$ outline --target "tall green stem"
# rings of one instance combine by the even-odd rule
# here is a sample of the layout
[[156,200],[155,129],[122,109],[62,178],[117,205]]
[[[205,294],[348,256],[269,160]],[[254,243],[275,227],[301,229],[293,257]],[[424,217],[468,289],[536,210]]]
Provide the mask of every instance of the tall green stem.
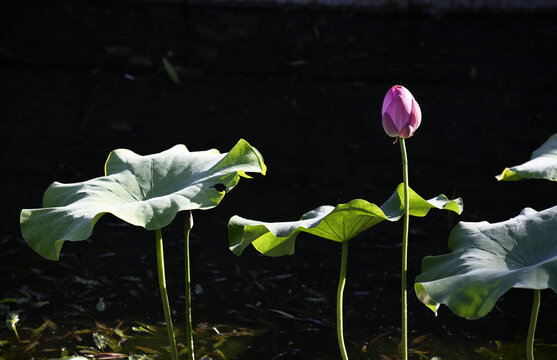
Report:
[[534,346],[534,338],[537,321],[540,304],[541,295],[539,289],[534,289],[534,297],[529,326],[527,341],[527,346],[526,351],[528,360],[534,360],[534,354],[533,350]]
[[185,296],[186,318],[186,342],[189,347],[188,360],[195,360],[194,351],[193,332],[192,327],[191,304],[191,291],[190,268],[189,241],[189,237],[190,231],[193,226],[193,220],[192,213],[193,212],[189,211],[189,216],[185,220]]
[[165,275],[164,258],[163,245],[161,229],[155,230],[158,276],[159,285],[165,320],[167,329],[172,360],[177,360],[177,350],[175,337],[171,314],[166,285]]
[[344,241],[342,245],[342,252],[341,269],[339,279],[337,294],[337,334],[339,347],[341,354],[342,360],[348,360],[348,356],[344,342],[343,329],[343,295],[346,278],[347,257],[348,251],[348,241]]
[[408,165],[405,141],[403,138],[399,138],[402,157],[402,164],[404,187],[404,221],[403,230],[402,253],[401,282],[401,309],[402,319],[401,332],[402,330],[401,339],[401,360],[408,360],[407,347],[408,340],[407,337],[407,258],[408,244],[409,222],[409,198]]

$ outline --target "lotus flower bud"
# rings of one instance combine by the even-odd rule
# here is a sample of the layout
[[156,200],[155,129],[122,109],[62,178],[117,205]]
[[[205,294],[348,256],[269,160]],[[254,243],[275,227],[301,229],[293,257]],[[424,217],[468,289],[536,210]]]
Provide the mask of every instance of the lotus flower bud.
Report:
[[421,123],[421,110],[418,104],[408,89],[400,85],[396,85],[391,87],[385,96],[382,107],[382,124],[385,131],[390,137],[408,138],[412,136]]

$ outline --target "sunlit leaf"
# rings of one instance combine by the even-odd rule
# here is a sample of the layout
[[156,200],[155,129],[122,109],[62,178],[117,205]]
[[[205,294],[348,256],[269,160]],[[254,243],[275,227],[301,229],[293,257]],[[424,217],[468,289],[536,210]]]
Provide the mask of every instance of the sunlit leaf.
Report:
[[153,357],[148,355],[142,354],[140,355],[130,355],[128,358],[128,360],[152,360],[155,358]]
[[126,337],[125,333],[122,330],[118,329],[113,329],[113,332],[117,335],[122,338],[124,338]]
[[191,152],[183,145],[177,145],[168,150],[153,155],[141,156],[129,150],[121,149],[111,152],[105,165],[105,176],[78,183],[66,184],[55,182],[46,190],[43,200],[44,208],[22,210],[20,220],[23,237],[36,252],[48,259],[57,260],[64,241],[74,241],[85,240],[91,235],[93,227],[102,215],[110,213],[129,223],[150,230],[161,229],[171,222],[180,210],[209,209],[218,205],[227,192],[234,188],[241,177],[247,177],[246,172],[253,172],[265,174],[266,170],[261,154],[244,140],[240,140],[229,152],[222,154],[215,150]]
[[16,313],[10,313],[7,318],[6,322],[6,326],[11,329],[14,333],[19,342],[20,339],[17,330],[16,326],[20,319],[19,320],[19,315]]
[[132,327],[132,329],[133,331],[146,333],[153,334],[153,335],[157,333],[157,328],[151,325],[143,324],[139,324],[139,326],[136,326]]
[[444,255],[423,258],[423,272],[416,279],[415,290],[419,299],[435,312],[441,303],[446,305],[457,315],[471,319],[479,318],[490,312],[498,298],[511,288],[545,289],[550,288],[557,293],[557,216],[557,206],[538,212],[529,208],[524,209],[521,214],[506,221],[491,224],[487,222],[462,222],[456,225],[449,237],[449,247],[452,252]]
[[181,85],[180,80],[176,71],[173,65],[165,58],[163,58],[163,64],[166,71],[171,80],[175,83],[180,86]]
[[96,347],[100,350],[104,350],[104,349],[108,344],[108,339],[103,334],[96,332],[94,333],[93,334],[93,340],[95,344]]
[[[269,256],[275,256],[290,255],[294,253],[295,240],[300,232],[306,232],[327,239],[339,242],[348,241],[364,231],[385,220],[396,221],[403,215],[404,203],[404,193],[403,186],[401,183],[391,197],[380,207],[364,200],[358,199],[335,206],[322,206],[303,215],[299,221],[281,222],[265,222],[246,219],[236,216],[230,218],[228,230],[230,249],[238,256],[251,244],[260,252]],[[450,210],[460,214],[462,210],[462,199],[448,200],[443,194],[427,201],[410,189],[410,215],[422,217],[426,215],[431,208]]]
[[545,179],[553,181],[557,181],[557,133],[551,136],[542,146],[533,152],[530,160],[525,163],[509,168],[505,168],[501,174],[495,177],[499,180],[505,180],[510,181],[533,178],[538,179]]

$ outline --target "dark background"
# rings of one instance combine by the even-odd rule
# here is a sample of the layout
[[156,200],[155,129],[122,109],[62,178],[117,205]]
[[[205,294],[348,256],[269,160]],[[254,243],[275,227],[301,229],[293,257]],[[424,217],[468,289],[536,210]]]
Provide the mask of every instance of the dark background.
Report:
[[[98,223],[91,241],[64,245],[61,262],[49,262],[36,255],[20,237],[18,218],[21,208],[40,207],[42,194],[51,181],[76,182],[102,175],[107,154],[115,148],[128,148],[140,154],[159,152],[181,142],[193,151],[211,148],[227,151],[242,137],[262,152],[269,170],[267,176],[242,181],[215,210],[196,212],[192,242],[192,277],[204,291],[194,296],[194,323],[223,323],[265,330],[241,359],[337,359],[333,306],[341,251],[337,244],[301,234],[294,257],[275,259],[259,256],[252,248],[239,259],[227,250],[226,223],[233,214],[268,221],[292,220],[321,205],[343,203],[358,197],[381,205],[402,180],[399,148],[381,129],[380,108],[386,90],[397,83],[411,90],[421,107],[424,121],[414,137],[408,140],[411,187],[427,199],[440,193],[464,199],[465,211],[460,217],[433,210],[425,219],[412,219],[409,280],[419,274],[422,256],[448,252],[447,235],[456,221],[504,221],[528,206],[541,210],[557,204],[557,187],[548,181],[497,182],[494,177],[505,167],[520,164],[556,130],[557,20],[555,13],[505,13],[375,12],[284,7],[247,8],[108,1],[4,1],[0,6],[0,137],[2,205],[0,215],[0,297],[14,297],[32,288],[49,303],[35,310],[30,304],[0,309],[4,313],[22,310],[21,326],[37,326],[48,317],[68,328],[126,319],[159,321],[162,317],[156,286],[152,234],[123,225],[108,214]],[[346,338],[353,358],[367,358],[361,347],[380,347],[387,356],[395,355],[399,321],[400,224],[381,224],[351,243],[346,296]],[[511,290],[487,317],[473,322],[457,318],[444,307],[437,318],[410,294],[410,339],[426,334],[429,340],[419,345],[444,358],[471,358],[481,346],[497,352],[496,339],[504,344],[525,341],[532,294],[525,290]],[[182,248],[180,221],[166,229],[169,287],[174,308],[181,314]],[[556,344],[556,295],[549,290],[543,292],[537,342]],[[84,300],[74,278],[99,279],[104,287],[92,289]],[[181,87],[171,81],[161,62],[166,57],[179,72]],[[143,278],[140,299],[130,295],[135,286],[122,279],[124,275]],[[94,307],[99,295],[108,303],[107,311],[97,312]],[[84,311],[67,312],[68,305],[79,301]],[[13,335],[6,329],[1,331],[3,339]]]

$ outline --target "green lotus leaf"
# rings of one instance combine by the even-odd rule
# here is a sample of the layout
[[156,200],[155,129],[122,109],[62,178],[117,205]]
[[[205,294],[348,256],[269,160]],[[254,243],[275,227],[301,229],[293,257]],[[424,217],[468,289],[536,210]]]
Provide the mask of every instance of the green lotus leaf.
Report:
[[[322,206],[304,214],[299,221],[281,222],[267,222],[245,219],[235,215],[230,219],[228,229],[230,249],[238,256],[251,244],[260,252],[268,256],[292,255],[294,252],[295,240],[300,232],[306,232],[330,240],[340,242],[348,241],[364,231],[385,220],[394,221],[399,220],[404,211],[404,191],[403,184],[400,184],[392,195],[381,207],[361,199],[356,199],[344,204],[334,206]],[[410,188],[410,215],[422,217],[426,215],[431,208],[451,210],[460,214],[462,210],[462,199],[448,200],[444,195],[428,200],[423,199]]]
[[23,209],[20,216],[20,223],[23,237],[34,250],[45,258],[57,260],[64,241],[78,241],[87,239],[91,234],[95,224],[103,214],[110,213],[129,223],[150,230],[161,229],[171,222],[180,210],[209,209],[218,205],[227,192],[234,188],[241,177],[247,177],[246,172],[266,173],[266,167],[260,153],[242,138],[228,153],[221,154],[218,150],[213,150],[190,152],[184,145],[177,145],[168,150],[153,155],[141,156],[129,150],[119,149],[111,152],[105,164],[105,176],[78,183],[66,184],[55,182],[48,187],[43,198],[43,209]]
[[524,209],[519,215],[506,221],[491,224],[487,222],[461,222],[455,226],[449,237],[450,254],[425,257],[422,264],[423,272],[416,278],[415,289],[418,298],[435,312],[440,304],[445,304],[456,314],[464,318],[475,319],[484,316],[492,309],[498,298],[511,288],[545,289],[550,288],[557,292],[557,210],[557,206],[538,212],[530,208]]
[[553,181],[557,181],[557,133],[551,136],[541,147],[534,151],[530,160],[526,163],[509,168],[505,168],[501,174],[496,176],[497,180],[516,181],[516,180],[533,178],[538,179],[545,179]]

